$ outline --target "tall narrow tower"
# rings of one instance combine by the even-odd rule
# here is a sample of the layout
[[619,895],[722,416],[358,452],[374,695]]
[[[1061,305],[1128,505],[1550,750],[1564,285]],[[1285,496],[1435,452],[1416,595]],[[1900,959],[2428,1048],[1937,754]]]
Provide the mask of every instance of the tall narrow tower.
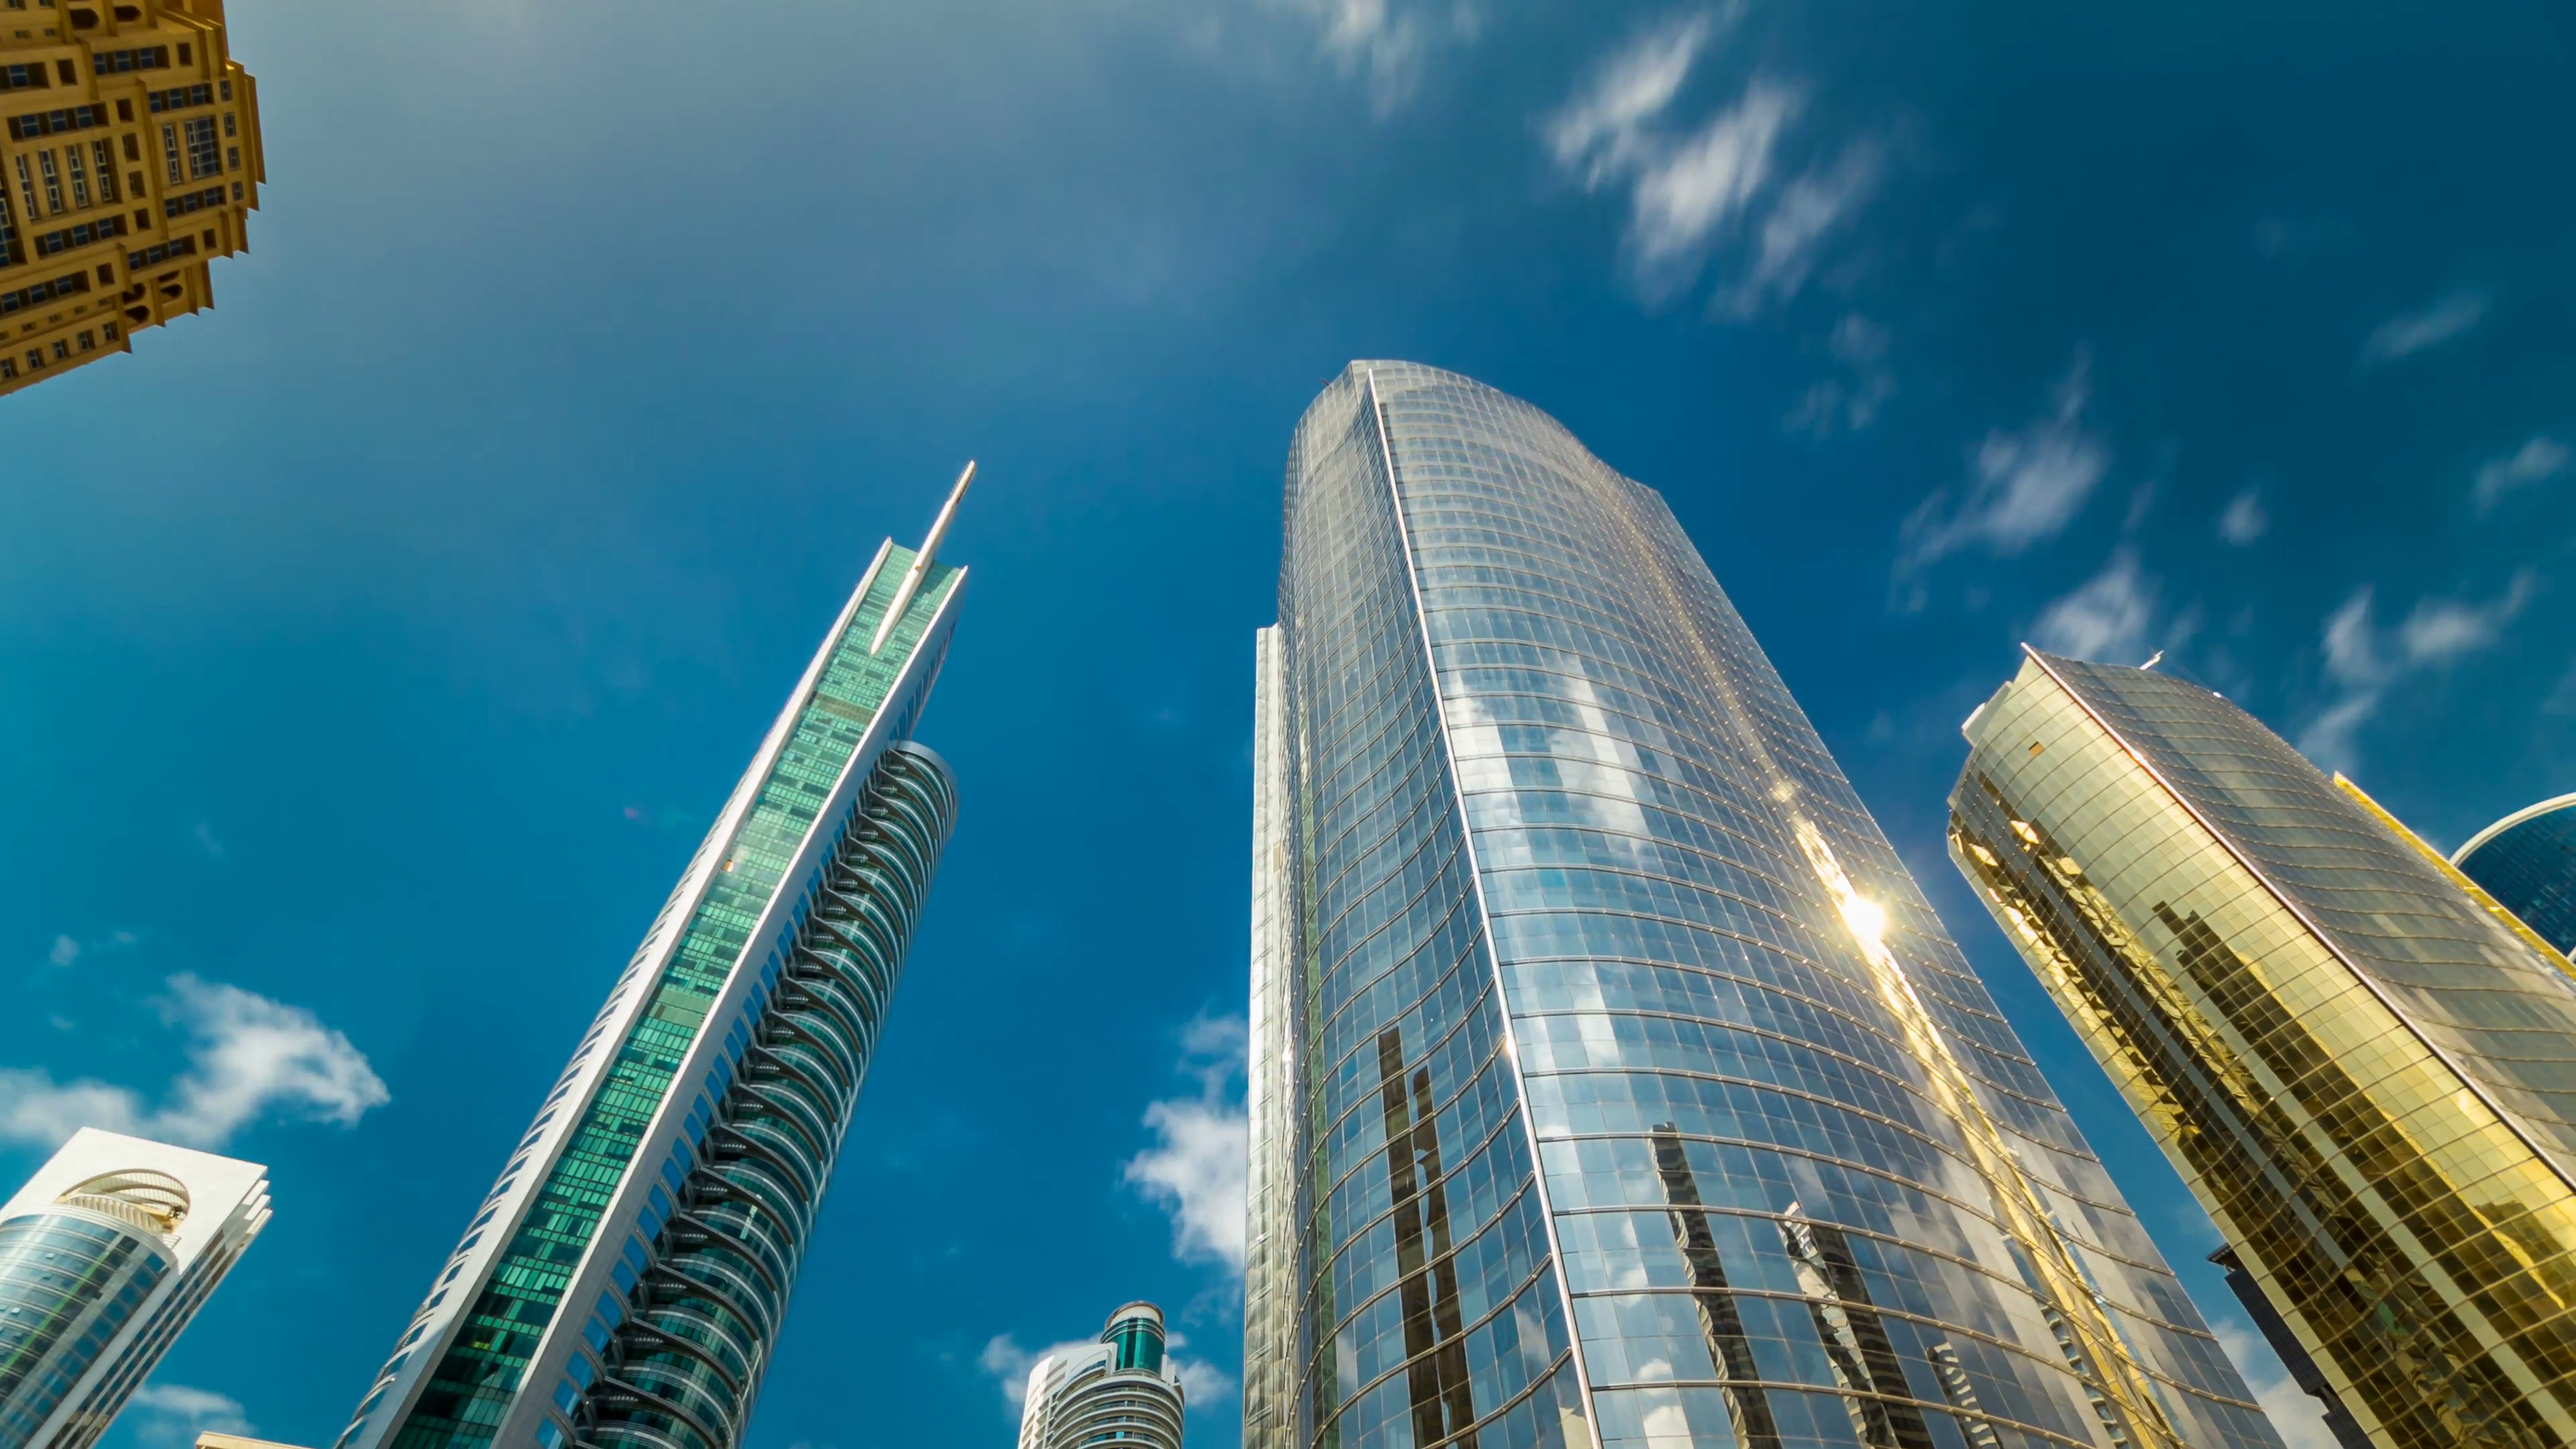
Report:
[[970,464],[918,552],[884,542],[752,762],[339,1441],[345,1446],[633,1446],[637,1449],[731,1449],[741,1439],[935,866],[955,818],[955,787],[946,764],[911,737],[950,640],[966,571],[935,561],[936,549],[973,472]]
[[2576,1443],[2576,989],[2567,959],[2347,783],[2326,776],[2244,711],[2186,679],[2029,652],[2020,672],[1967,721],[1971,755],[1952,797],[1952,856],[2221,1229],[2231,1283],[2345,1441],[2398,1449],[2539,1449]]
[[2269,1423],[1659,496],[1606,467],[1544,413],[1464,378],[1400,362],[1359,362],[1328,387],[1300,421],[1288,456],[1280,623],[1263,644],[1258,736],[1265,743],[1255,861],[1255,1092],[1277,1090],[1278,1114],[1257,1120],[1247,1306],[1247,1442],[1259,1449],[1370,1445],[1496,1449],[2042,1449],[2275,1449]]

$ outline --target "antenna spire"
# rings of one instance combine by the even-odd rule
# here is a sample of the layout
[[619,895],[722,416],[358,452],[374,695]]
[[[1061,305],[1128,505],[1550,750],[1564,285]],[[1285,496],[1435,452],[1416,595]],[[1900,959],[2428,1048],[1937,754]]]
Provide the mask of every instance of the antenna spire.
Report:
[[869,652],[873,656],[882,648],[924,580],[955,511],[977,471],[975,461],[969,460],[962,471],[900,583],[873,637]]

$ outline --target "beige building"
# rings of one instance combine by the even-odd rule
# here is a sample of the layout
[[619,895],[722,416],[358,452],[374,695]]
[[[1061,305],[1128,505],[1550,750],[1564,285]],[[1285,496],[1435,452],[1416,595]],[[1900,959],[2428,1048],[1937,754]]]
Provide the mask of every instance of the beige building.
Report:
[[2214,1220],[2229,1246],[2218,1255],[2250,1312],[2348,1447],[2547,1449],[2576,1443],[2576,987],[2567,962],[2353,788],[2328,777],[2242,710],[2186,679],[2032,653],[2015,678],[1967,721],[1970,759],[1952,798],[1952,856]]
[[223,0],[0,0],[0,395],[114,352],[130,350],[132,333],[212,304],[208,260],[246,249],[246,222],[264,175],[253,80],[227,50]]

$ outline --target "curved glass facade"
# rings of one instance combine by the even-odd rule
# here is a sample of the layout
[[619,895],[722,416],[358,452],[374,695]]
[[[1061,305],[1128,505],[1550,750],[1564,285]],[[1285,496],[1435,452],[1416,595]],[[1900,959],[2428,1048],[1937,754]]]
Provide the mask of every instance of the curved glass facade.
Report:
[[21,1449],[56,1410],[171,1267],[169,1253],[135,1229],[97,1212],[66,1210],[25,1215],[0,1222],[0,1449]]
[[1018,1449],[1084,1449],[1105,1443],[1131,1449],[1181,1449],[1185,1398],[1176,1372],[1164,1359],[1164,1323],[1160,1310],[1149,1303],[1130,1303],[1112,1315],[1096,1346],[1048,1356],[1032,1368],[1025,1397]]
[[2454,859],[2453,864],[2562,953],[2576,952],[2576,796],[2570,794],[2531,808],[2478,835]]
[[787,962],[780,987],[753,1028],[742,1069],[718,1107],[627,1307],[600,1348],[601,1369],[572,1418],[581,1443],[646,1449],[722,1449],[739,1441],[787,1306],[787,1301],[938,859],[955,821],[956,788],[946,765],[925,748],[900,743],[885,753]]
[[1297,1285],[1297,1395],[1286,1442],[1323,1449],[1580,1446],[1608,1449],[1989,1449],[2002,1444],[2273,1446],[2278,1442],[2250,1395],[1658,495],[1614,473],[1538,410],[1469,380],[1407,363],[1353,363],[1300,424],[1288,464],[1278,697],[1263,704],[1286,737],[1287,848],[1299,990],[1254,1055],[1295,1059],[1301,1235],[1281,1271]]
[[2273,1309],[2285,1361],[2314,1364],[2333,1423],[2390,1449],[2476,1445],[2536,1449],[2576,1442],[2576,1196],[2563,1161],[2570,1044],[2576,1042],[2576,991],[2559,967],[2450,879],[2441,861],[2235,706],[2183,679],[2033,654],[2018,677],[1970,719],[1971,758],[1953,796],[1952,855],[2219,1226],[2241,1271]]

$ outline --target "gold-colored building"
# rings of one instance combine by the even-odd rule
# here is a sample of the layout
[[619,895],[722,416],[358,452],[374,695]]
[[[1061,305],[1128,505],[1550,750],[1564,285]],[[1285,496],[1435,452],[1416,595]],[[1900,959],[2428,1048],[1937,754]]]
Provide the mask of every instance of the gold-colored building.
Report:
[[129,347],[133,332],[211,305],[209,259],[246,249],[246,223],[264,176],[254,81],[227,51],[223,0],[0,0],[0,395]]
[[2392,1449],[2469,1445],[2535,1449],[2576,1443],[2576,979],[2563,956],[2473,895],[2454,871],[2347,783],[2328,778],[2249,715],[2202,687],[2165,675],[2030,653],[2020,673],[1967,721],[1971,755],[1952,799],[1952,856],[2208,1210],[2262,1301],[2255,1316],[2296,1371],[2320,1387],[2338,1435]]

